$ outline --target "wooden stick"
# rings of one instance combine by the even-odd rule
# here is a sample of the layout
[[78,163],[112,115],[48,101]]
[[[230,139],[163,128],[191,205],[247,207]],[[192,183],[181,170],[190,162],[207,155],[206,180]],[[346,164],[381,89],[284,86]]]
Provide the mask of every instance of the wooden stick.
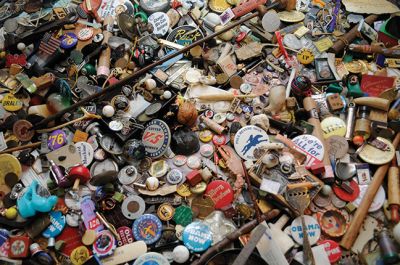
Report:
[[356,105],[365,106],[381,110],[388,111],[390,106],[390,102],[389,100],[377,97],[359,97],[361,98],[356,98],[353,100]]
[[[343,51],[344,48],[349,44],[357,37],[358,29],[358,24],[357,24],[349,31],[338,39],[334,44],[329,50],[334,53],[337,54]],[[372,24],[379,17],[376,15],[370,15],[365,19],[365,23],[370,24]]]
[[60,129],[76,122],[87,119],[101,119],[101,116],[87,112],[84,108],[81,108],[81,109],[84,114],[83,116],[74,120],[72,120],[63,124],[50,128],[39,130],[35,131],[38,133],[45,133],[50,132],[55,130]]
[[[352,247],[354,243],[357,238],[359,231],[365,218],[378,190],[382,183],[388,171],[390,163],[380,166],[376,171],[360,204],[357,209],[345,235],[343,237],[340,243],[342,247],[348,250]],[[395,150],[399,144],[400,140],[400,133],[397,133],[393,143]]]
[[34,143],[28,144],[7,149],[0,152],[0,154],[11,153],[15,151],[18,151],[27,149],[31,148],[35,148],[41,145],[41,142],[36,142]]
[[[191,265],[200,265],[205,264],[208,260],[210,258],[215,254],[221,251],[228,245],[233,241],[237,239],[242,235],[246,234],[252,231],[259,223],[257,219],[256,219],[247,223],[238,229],[233,232],[229,234],[221,241],[216,244],[210,248],[204,253],[203,253],[199,259],[194,261]],[[261,221],[267,220],[265,221],[267,221],[272,219],[278,216],[280,212],[279,210],[275,209],[265,214],[264,213],[261,217]]]
[[229,30],[241,25],[245,22],[260,15],[262,17],[269,9],[277,7],[281,8],[285,8],[287,3],[283,0],[278,0],[266,7],[261,5],[256,12],[248,15],[216,32],[196,41],[182,49],[169,55],[165,56],[159,60],[147,66],[142,68],[136,72],[129,76],[112,85],[108,86],[99,92],[93,94],[81,100],[57,113],[46,118],[34,126],[34,128],[42,128],[43,126],[67,113],[92,101],[104,95],[108,94],[112,91],[125,85],[133,82],[137,78],[142,75],[146,73],[155,67],[160,65],[165,62],[181,54],[185,53],[189,51],[196,46],[201,45],[206,42],[212,39]]
[[200,100],[211,101],[231,101],[235,98],[253,98],[258,96],[253,94],[243,95],[237,95],[224,93],[222,94],[212,94],[200,95],[193,98],[195,98]]
[[321,178],[324,182],[331,183],[334,181],[334,175],[332,167],[330,161],[328,151],[328,147],[325,142],[321,125],[318,115],[317,105],[315,101],[315,100],[310,97],[306,97],[303,101],[304,108],[310,113],[310,117],[307,121],[314,126],[313,135],[319,139],[322,143],[324,147],[324,154],[323,161],[325,169],[325,171],[322,177]]

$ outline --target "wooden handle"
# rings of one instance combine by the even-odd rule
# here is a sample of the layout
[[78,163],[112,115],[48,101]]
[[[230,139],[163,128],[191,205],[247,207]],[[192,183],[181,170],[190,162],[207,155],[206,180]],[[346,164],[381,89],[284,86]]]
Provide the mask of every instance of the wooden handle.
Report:
[[251,94],[247,95],[237,95],[237,96],[233,94],[227,94],[223,93],[225,94],[217,94],[201,95],[197,97],[196,98],[200,100],[211,101],[230,101],[234,99],[235,98],[252,98],[258,96],[256,95]]
[[393,165],[389,168],[388,179],[388,204],[390,205],[394,204],[395,205],[400,205],[400,172],[399,168],[395,165],[393,167]]
[[359,97],[361,98],[356,98],[354,99],[354,103],[357,105],[366,106],[377,109],[381,110],[388,111],[390,106],[390,101],[386,99],[375,97]]
[[[380,187],[389,168],[389,163],[381,166],[377,169],[367,190],[361,202],[354,215],[353,219],[348,228],[346,233],[341,240],[340,245],[344,248],[348,250],[352,247],[358,235],[360,227],[361,227],[364,220],[379,188]],[[397,148],[400,141],[400,133],[397,134],[393,142],[394,147]]]
[[76,178],[74,182],[73,189],[74,191],[78,190],[80,182],[80,178]]
[[328,146],[326,145],[325,140],[323,135],[323,131],[321,125],[318,115],[317,102],[316,104],[315,100],[310,97],[306,97],[303,101],[304,108],[310,113],[310,117],[307,121],[314,126],[313,135],[319,139],[322,143],[324,147],[324,154],[323,161],[325,169],[325,171],[324,175],[321,179],[327,182],[333,182],[334,178],[334,175],[332,167],[330,162],[328,150]]

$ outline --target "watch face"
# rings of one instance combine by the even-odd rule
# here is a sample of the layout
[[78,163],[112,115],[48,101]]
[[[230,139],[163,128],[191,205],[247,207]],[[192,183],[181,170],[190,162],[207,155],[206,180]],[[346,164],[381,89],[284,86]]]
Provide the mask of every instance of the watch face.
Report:
[[122,154],[122,146],[116,141],[115,137],[113,137],[109,135],[104,135],[100,140],[100,144],[103,149],[107,152],[109,153],[119,155],[117,154]]

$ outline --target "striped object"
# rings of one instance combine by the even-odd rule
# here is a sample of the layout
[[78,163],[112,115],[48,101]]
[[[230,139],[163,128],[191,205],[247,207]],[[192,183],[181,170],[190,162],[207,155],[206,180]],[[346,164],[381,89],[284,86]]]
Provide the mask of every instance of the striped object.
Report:
[[39,46],[39,50],[44,53],[50,55],[51,55],[60,47],[61,41],[61,40],[54,37],[51,35],[52,34],[46,33],[43,38]]

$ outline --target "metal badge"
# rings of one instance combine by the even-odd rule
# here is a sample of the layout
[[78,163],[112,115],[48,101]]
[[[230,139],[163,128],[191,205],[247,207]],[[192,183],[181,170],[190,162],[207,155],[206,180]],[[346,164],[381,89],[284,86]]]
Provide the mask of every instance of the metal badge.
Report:
[[121,170],[118,174],[118,178],[121,184],[128,185],[129,185],[136,181],[138,174],[136,167],[130,165],[121,169]]
[[145,204],[144,200],[140,197],[136,195],[131,195],[125,199],[122,204],[121,209],[122,212],[125,217],[131,220],[133,220],[139,218],[144,213],[145,209]]

